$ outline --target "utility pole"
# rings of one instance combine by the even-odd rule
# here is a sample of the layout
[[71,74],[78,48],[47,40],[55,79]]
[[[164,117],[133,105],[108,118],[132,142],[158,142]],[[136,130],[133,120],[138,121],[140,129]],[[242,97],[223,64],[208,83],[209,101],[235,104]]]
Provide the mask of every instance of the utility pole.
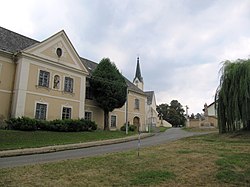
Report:
[[127,91],[127,95],[126,98],[127,96],[126,103],[125,116],[126,120],[125,118],[126,122],[126,136],[128,133],[128,87],[126,91]]

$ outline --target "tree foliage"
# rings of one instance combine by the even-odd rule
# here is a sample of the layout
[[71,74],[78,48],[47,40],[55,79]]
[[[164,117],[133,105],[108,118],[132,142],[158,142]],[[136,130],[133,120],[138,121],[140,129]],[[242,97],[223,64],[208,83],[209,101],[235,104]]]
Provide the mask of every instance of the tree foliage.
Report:
[[170,103],[170,105],[166,104],[162,104],[158,106],[157,107],[157,112],[160,114],[158,115],[163,117],[162,118],[170,123],[175,127],[181,126],[185,126],[185,123],[186,119],[184,113],[185,111],[180,103],[176,100],[172,100]]
[[126,101],[127,91],[127,86],[124,78],[120,73],[115,64],[111,62],[109,58],[103,58],[93,72],[90,80],[90,84],[92,88],[94,98],[102,109],[103,109],[104,113],[104,130],[109,130],[109,120],[108,115],[109,117],[109,112],[113,111],[115,108],[119,108],[123,106]]
[[216,93],[215,101],[217,102],[218,121],[219,129],[220,133],[231,132],[238,130],[242,128],[250,131],[250,59],[244,60],[239,59],[235,61],[228,61],[224,62],[221,72],[220,83]]

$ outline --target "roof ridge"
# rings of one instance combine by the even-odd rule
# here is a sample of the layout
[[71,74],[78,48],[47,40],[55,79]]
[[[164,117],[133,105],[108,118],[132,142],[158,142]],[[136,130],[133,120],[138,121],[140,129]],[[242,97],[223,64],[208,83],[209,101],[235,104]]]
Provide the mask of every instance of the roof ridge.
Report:
[[36,42],[40,42],[39,43],[41,42],[37,40],[24,35],[16,32],[9,29],[7,29],[4,27],[0,26],[0,29],[3,29],[12,33],[20,36],[34,41]]
[[0,48],[1,50],[13,53],[24,50],[25,49],[30,46],[41,42],[38,41],[33,39],[18,33],[5,28],[0,26]]
[[86,60],[95,64],[98,65],[98,63],[93,61],[94,60],[90,60],[86,58],[80,56],[81,61],[82,60]]

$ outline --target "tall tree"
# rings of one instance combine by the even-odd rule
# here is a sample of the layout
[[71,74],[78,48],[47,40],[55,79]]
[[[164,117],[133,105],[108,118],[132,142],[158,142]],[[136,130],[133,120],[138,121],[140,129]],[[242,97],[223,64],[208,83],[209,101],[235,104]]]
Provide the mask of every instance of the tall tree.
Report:
[[231,132],[244,128],[242,129],[250,130],[250,59],[246,60],[239,59],[235,61],[225,61],[221,70],[221,74],[220,83],[216,93],[215,101],[217,102],[217,108],[219,131],[221,133]]
[[185,111],[180,103],[176,100],[172,100],[170,104],[171,105],[166,104],[162,104],[158,106],[157,105],[157,110],[160,116],[162,116],[164,120],[168,121],[170,123],[175,127],[181,126],[185,126],[185,123],[186,119],[184,113]]
[[160,118],[161,119],[162,119],[166,120],[168,115],[169,105],[167,104],[159,104],[161,105],[157,106],[156,111],[157,109],[158,115]]
[[104,113],[104,130],[109,130],[109,112],[113,111],[115,108],[119,108],[123,106],[126,101],[127,93],[127,86],[124,78],[120,73],[114,63],[111,63],[110,59],[108,58],[103,58],[93,72],[90,80],[90,84],[93,90],[93,94],[94,98],[102,109],[103,109]]

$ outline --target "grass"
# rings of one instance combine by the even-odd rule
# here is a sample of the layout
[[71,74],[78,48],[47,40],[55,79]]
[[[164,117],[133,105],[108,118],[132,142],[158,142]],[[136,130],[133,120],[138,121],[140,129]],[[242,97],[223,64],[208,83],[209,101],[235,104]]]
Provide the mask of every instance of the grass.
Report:
[[164,132],[171,127],[165,127],[161,126],[159,127],[160,131],[160,132]]
[[[58,145],[76,143],[80,143],[92,141],[104,140],[109,139],[120,138],[128,136],[124,133],[126,132],[118,131],[105,131],[83,132],[60,132],[38,131],[32,131],[30,132],[24,131],[1,130],[0,131],[0,151],[2,150],[15,149],[24,148],[39,147],[53,145]],[[129,136],[135,134],[135,132],[129,132]]]
[[190,127],[183,127],[182,129],[189,132],[218,132],[219,131],[218,128],[204,128]]
[[135,174],[135,176],[132,180],[131,178],[131,184],[134,185],[147,185],[158,184],[164,181],[168,181],[168,180],[176,178],[174,177],[176,176],[172,173],[168,171],[155,170],[151,170],[149,171],[141,171]]
[[217,160],[216,164],[220,166],[219,170],[216,175],[216,176],[218,179],[227,183],[231,183],[240,184],[241,182],[242,181],[246,181],[246,179],[250,185],[250,170],[249,166],[245,166],[250,163],[250,155],[248,154],[241,154],[243,153],[238,154],[234,153],[234,154],[223,155],[219,160]]
[[250,186],[250,133],[238,135],[220,135],[215,133],[206,135],[191,137],[158,146],[141,149],[140,155],[138,158],[136,150],[117,153],[107,154],[101,156],[41,164],[12,168],[0,169],[0,186]]

